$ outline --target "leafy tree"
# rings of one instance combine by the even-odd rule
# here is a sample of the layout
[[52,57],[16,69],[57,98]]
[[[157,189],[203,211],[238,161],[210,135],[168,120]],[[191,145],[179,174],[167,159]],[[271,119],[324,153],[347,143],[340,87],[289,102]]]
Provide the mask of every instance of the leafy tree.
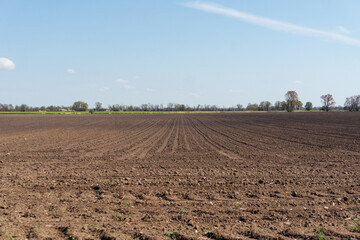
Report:
[[312,110],[313,106],[314,105],[310,102],[306,102],[305,107],[306,110],[308,111]]
[[259,106],[257,105],[259,104],[254,103],[256,104],[252,104],[250,102],[246,108],[246,110],[251,111],[258,111]]
[[289,91],[285,94],[286,106],[286,110],[289,112],[293,112],[298,105],[299,100],[298,98],[298,94],[294,91]]
[[297,105],[298,110],[301,110],[303,107],[303,103],[300,101],[298,101],[298,107]]
[[88,104],[84,102],[80,101],[76,101],[78,102],[74,102],[72,108],[72,110],[77,111],[87,111],[88,109]]
[[185,111],[185,107],[186,108],[184,104],[181,104],[180,109],[180,111]]
[[259,106],[259,110],[262,111],[270,111],[271,105],[272,104],[268,101],[263,101],[261,102],[260,102]]
[[142,104],[141,106],[141,110],[144,111],[148,111],[149,109],[147,104]]
[[122,106],[118,105],[120,104],[116,104],[114,105],[111,106],[110,104],[108,108],[110,111],[121,111],[123,109]]
[[324,109],[325,107],[326,112],[328,112],[330,107],[336,104],[335,103],[335,102],[332,95],[330,94],[325,94],[327,95],[322,95],[321,98],[323,103]]
[[266,111],[270,111],[271,109],[271,103],[269,101],[265,101],[264,110]]

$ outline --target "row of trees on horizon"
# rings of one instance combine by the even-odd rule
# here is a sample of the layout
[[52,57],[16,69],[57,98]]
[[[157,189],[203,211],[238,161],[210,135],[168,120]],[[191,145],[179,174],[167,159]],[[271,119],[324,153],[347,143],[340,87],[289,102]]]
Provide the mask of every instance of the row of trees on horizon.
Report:
[[89,109],[88,104],[82,101],[75,101],[72,106],[51,106],[31,107],[25,104],[13,106],[12,104],[0,104],[0,112],[65,112],[76,111],[81,112],[88,111],[92,112],[97,111],[170,111],[285,111],[292,112],[295,110],[305,110],[309,111],[314,110],[321,110],[325,111],[334,110],[360,111],[360,95],[351,96],[347,98],[343,106],[335,106],[336,102],[331,94],[321,95],[322,106],[315,108],[311,102],[306,102],[305,105],[299,99],[298,94],[294,91],[288,91],[285,95],[285,101],[277,101],[273,104],[268,101],[261,101],[259,104],[255,103],[250,103],[245,107],[240,104],[230,107],[219,107],[215,105],[198,105],[192,107],[188,105],[172,103],[168,103],[165,107],[163,104],[143,104],[139,106],[114,104],[116,105],[109,105],[106,109],[101,102],[95,102],[95,108]]

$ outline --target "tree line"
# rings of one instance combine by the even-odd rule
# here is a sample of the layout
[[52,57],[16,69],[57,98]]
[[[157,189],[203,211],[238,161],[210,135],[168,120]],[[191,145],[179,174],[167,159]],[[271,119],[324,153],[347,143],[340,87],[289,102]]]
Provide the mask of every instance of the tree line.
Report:
[[277,101],[273,104],[268,101],[261,101],[259,104],[255,103],[250,103],[245,107],[240,104],[230,107],[221,107],[214,105],[201,105],[191,106],[183,104],[169,103],[167,105],[159,104],[142,104],[139,106],[119,104],[110,105],[104,108],[102,102],[95,102],[95,108],[89,109],[88,104],[82,101],[75,101],[72,106],[52,106],[31,107],[25,104],[13,106],[12,104],[0,104],[0,112],[68,112],[74,111],[77,112],[84,112],[89,111],[92,113],[96,111],[126,111],[130,112],[135,111],[209,111],[285,111],[292,112],[296,110],[305,110],[309,111],[314,110],[321,110],[325,111],[334,110],[360,111],[360,95],[357,95],[346,98],[345,102],[343,106],[335,106],[336,102],[331,94],[327,94],[320,96],[322,104],[320,107],[313,107],[312,102],[306,102],[305,105],[299,99],[298,94],[294,91],[288,91],[285,95],[285,99],[282,101]]

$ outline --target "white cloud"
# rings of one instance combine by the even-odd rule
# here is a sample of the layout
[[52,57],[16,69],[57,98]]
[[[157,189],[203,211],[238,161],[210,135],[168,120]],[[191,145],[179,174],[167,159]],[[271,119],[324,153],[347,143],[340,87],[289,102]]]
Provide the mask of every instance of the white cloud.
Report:
[[151,88],[147,88],[146,91],[149,92],[154,92],[155,90]]
[[138,76],[133,77],[136,79],[140,79],[141,77],[137,75]]
[[135,89],[135,87],[131,85],[127,84],[128,83],[130,82],[127,80],[122,79],[118,79],[114,81],[120,83],[121,83],[125,89],[131,90]]
[[304,82],[297,80],[293,82],[297,84],[302,84]]
[[119,79],[115,80],[116,82],[124,84],[129,82],[128,81],[123,79]]
[[135,87],[127,84],[125,84],[124,87],[126,89],[132,90],[130,89],[135,89]]
[[340,34],[306,27],[290,23],[250,14],[233,9],[209,3],[195,2],[189,2],[181,4],[187,7],[208,12],[222,15],[234,18],[253,24],[261,26],[267,28],[279,31],[288,32],[294,34],[304,35],[321,38],[338,42],[345,44],[352,45],[360,47],[360,40],[353,38]]
[[107,87],[103,87],[99,89],[98,90],[98,91],[103,92],[105,92],[109,90],[109,88]]
[[0,58],[0,70],[13,70],[15,69],[15,65],[14,62],[9,59],[5,58]]
[[351,32],[349,30],[342,26],[338,26],[337,30],[342,33],[345,34],[350,34]]
[[74,74],[75,72],[75,70],[73,69],[67,69],[66,72],[70,74]]

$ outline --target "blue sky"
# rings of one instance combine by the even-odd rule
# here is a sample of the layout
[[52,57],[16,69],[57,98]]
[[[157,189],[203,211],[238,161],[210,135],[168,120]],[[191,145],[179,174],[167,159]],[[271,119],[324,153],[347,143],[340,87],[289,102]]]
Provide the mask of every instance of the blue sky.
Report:
[[346,97],[360,93],[360,0],[268,0],[178,1],[174,0],[92,1],[0,0],[0,103],[27,104],[32,106],[49,105],[69,105],[78,100],[87,101],[91,107],[97,101],[107,104],[131,104],[138,105],[143,103],[164,104],[171,102],[193,105],[202,104],[215,104],[219,106],[229,106],[259,102],[265,100],[273,102],[284,99],[284,94],[289,90],[297,91],[302,102],[310,101],[320,106],[320,95],[332,93],[338,105],[343,105]]

